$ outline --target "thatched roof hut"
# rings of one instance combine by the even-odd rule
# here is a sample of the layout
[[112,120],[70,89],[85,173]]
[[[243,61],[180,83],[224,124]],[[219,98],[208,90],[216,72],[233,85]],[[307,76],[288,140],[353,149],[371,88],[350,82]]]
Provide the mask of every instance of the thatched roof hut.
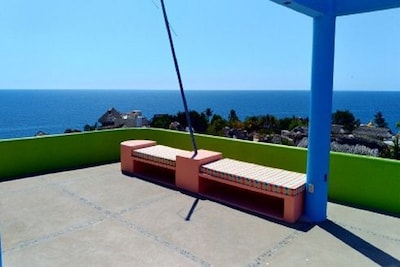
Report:
[[102,125],[103,127],[108,126],[115,126],[115,122],[121,120],[122,118],[122,116],[120,112],[118,112],[115,108],[111,108],[107,110],[107,112],[102,115],[98,120]]

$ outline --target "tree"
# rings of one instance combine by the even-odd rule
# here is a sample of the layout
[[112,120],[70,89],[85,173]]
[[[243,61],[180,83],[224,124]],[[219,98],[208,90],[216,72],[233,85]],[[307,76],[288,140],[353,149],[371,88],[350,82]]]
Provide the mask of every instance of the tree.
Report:
[[279,120],[275,116],[268,114],[265,116],[263,116],[263,127],[267,132],[268,133],[276,133],[278,130],[279,132]]
[[207,129],[207,134],[223,136],[223,128],[227,126],[228,126],[228,122],[224,119],[220,115],[214,114],[212,118],[209,126]]
[[235,110],[233,109],[231,109],[228,117],[228,121],[231,122],[239,121],[239,119],[237,115]]
[[293,117],[286,117],[279,119],[279,126],[280,130],[292,130],[296,127],[300,126],[304,126],[308,125],[308,118],[304,118],[292,116]]
[[84,127],[84,131],[93,131],[97,129],[98,127],[97,122],[93,125],[86,124]]
[[[205,133],[207,129],[208,123],[205,113],[201,113],[201,114],[196,111],[193,110],[189,112],[189,115],[191,120],[192,126],[195,131],[199,133]],[[178,122],[185,128],[189,125],[188,124],[186,118],[186,113],[184,112],[178,112],[176,116]]]
[[240,121],[237,115],[235,110],[233,109],[231,109],[228,117],[229,126],[232,127],[233,127],[239,123],[237,122],[241,122]]
[[244,125],[245,129],[249,132],[259,131],[261,129],[263,125],[261,116],[249,116],[251,117],[246,117],[246,119],[244,121]]
[[204,112],[207,117],[208,121],[209,123],[210,121],[210,120],[213,114],[213,111],[209,108],[207,108]]
[[355,128],[359,126],[360,122],[357,118],[357,121],[354,116],[351,112],[347,110],[341,111],[342,110],[338,110],[332,114],[332,123],[335,124],[343,125],[344,129],[345,129],[349,131],[353,131]]
[[380,112],[378,112],[373,116],[375,117],[374,121],[377,126],[377,127],[382,128],[387,128],[388,126],[388,125],[383,116],[382,112],[378,111]]
[[150,126],[156,128],[161,128],[168,129],[171,123],[176,120],[174,116],[167,114],[163,114],[159,115],[154,115],[152,119],[151,120]]
[[399,160],[400,160],[400,151],[399,136],[396,136],[394,140],[393,154],[393,158]]

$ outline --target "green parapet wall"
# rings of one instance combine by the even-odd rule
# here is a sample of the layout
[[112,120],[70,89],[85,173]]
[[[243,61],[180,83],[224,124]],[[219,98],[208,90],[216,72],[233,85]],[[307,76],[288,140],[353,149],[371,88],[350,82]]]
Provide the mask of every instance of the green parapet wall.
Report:
[[[188,150],[193,150],[188,133],[160,129],[142,128],[125,129],[109,130],[50,136],[18,139],[0,140],[0,181],[21,177],[31,176],[38,174],[78,168],[112,162],[118,162],[120,154],[120,143],[125,140],[136,139],[142,139],[153,140],[160,144]],[[331,153],[328,194],[330,200],[362,207],[400,215],[400,161],[391,160],[340,153]],[[240,160],[283,169],[306,173],[307,150],[299,148],[232,139],[227,138],[196,134],[196,140],[198,148],[222,152],[223,156]]]
[[329,193],[329,198],[334,201],[366,208],[374,210],[378,210],[400,215],[400,161],[362,156],[340,153],[333,153],[332,151],[330,162]]
[[120,129],[122,130],[109,130],[90,132],[48,136],[29,138],[2,140],[0,142],[0,181],[8,180],[15,177],[19,177],[28,176],[36,174],[76,168],[110,162],[115,162],[119,160],[120,142],[129,139],[144,139],[146,135],[145,131],[138,130],[132,131]]
[[305,149],[293,147],[248,141],[219,137],[213,137],[205,135],[199,135],[197,138],[200,148],[222,152],[224,157],[226,157],[249,162],[272,167],[280,168],[292,171],[301,172],[306,172],[306,155],[307,151]]

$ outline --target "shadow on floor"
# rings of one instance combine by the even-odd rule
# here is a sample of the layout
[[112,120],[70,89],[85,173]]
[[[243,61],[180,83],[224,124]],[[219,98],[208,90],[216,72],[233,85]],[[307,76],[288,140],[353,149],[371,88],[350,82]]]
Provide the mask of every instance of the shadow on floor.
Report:
[[346,229],[335,223],[329,220],[327,220],[317,225],[325,230],[357,251],[376,263],[380,266],[400,266],[400,260],[397,259],[385,252],[364,240]]

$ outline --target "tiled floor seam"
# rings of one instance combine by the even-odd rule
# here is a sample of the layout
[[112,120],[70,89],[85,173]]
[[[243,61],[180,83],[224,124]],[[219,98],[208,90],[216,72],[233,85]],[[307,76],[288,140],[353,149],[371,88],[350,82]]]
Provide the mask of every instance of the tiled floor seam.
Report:
[[193,253],[170,242],[157,235],[152,233],[141,226],[134,223],[128,220],[124,220],[123,218],[119,217],[118,218],[120,219],[117,219],[127,227],[144,236],[151,240],[152,240],[158,243],[184,257],[200,265],[201,266],[211,266],[213,265],[209,263],[205,260],[197,256]]
[[83,223],[71,226],[62,230],[45,235],[37,238],[20,242],[13,247],[8,249],[3,250],[3,254],[7,254],[23,249],[27,248],[31,246],[39,244],[56,238],[64,235],[78,231],[98,223],[102,222],[105,218],[104,217],[100,217],[95,220],[90,221]]
[[122,211],[118,213],[112,212],[81,196],[66,189],[67,188],[62,188],[63,192],[68,195],[93,208],[105,215],[119,222],[129,229],[134,231],[139,234],[148,238],[153,241],[157,242],[167,248],[201,266],[213,266],[205,260],[197,256],[193,253],[172,243],[153,233],[147,230],[143,227],[132,222],[124,219],[120,216],[125,213],[150,204],[156,202],[160,201],[172,196],[172,194],[165,194],[151,200],[140,203]]
[[250,263],[246,266],[250,267],[263,266],[267,265],[269,260],[280,251],[285,248],[297,239],[301,234],[301,232],[297,230],[296,230],[290,234],[280,241],[273,246],[273,247],[266,250]]

